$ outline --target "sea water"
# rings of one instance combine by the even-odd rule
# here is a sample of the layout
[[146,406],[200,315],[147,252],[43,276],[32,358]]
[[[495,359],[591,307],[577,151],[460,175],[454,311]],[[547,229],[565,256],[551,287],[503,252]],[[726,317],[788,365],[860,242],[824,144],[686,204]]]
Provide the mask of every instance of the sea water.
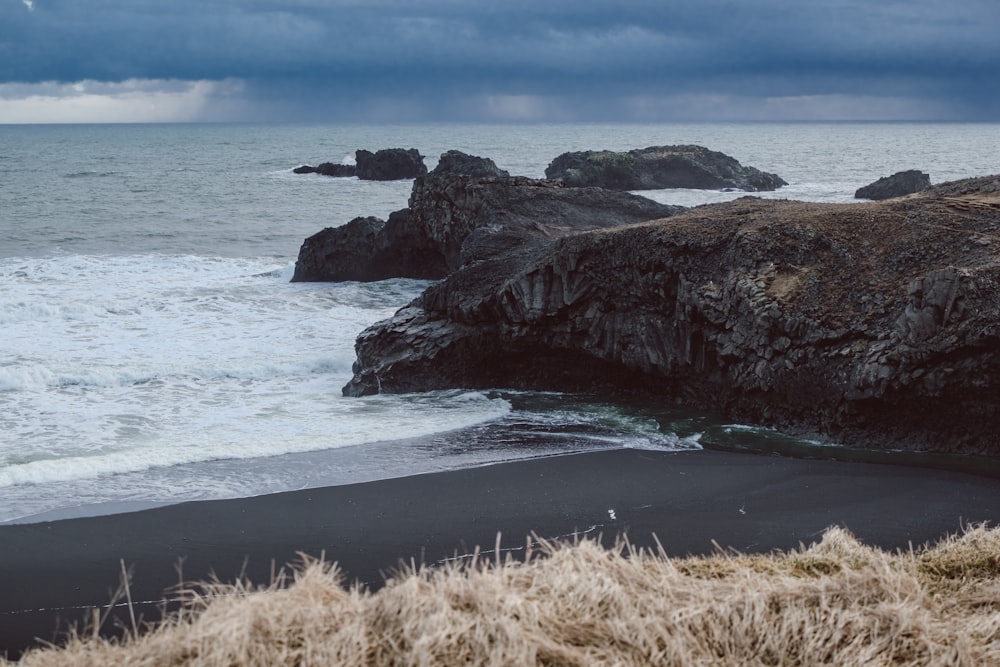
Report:
[[[441,391],[398,396],[342,398],[340,390],[350,377],[355,336],[415,298],[428,283],[411,280],[331,284],[289,282],[298,248],[308,235],[365,214],[383,217],[406,205],[412,182],[374,182],[291,173],[298,164],[351,160],[357,148],[417,147],[430,169],[449,148],[491,158],[513,174],[540,177],[554,156],[570,150],[634,148],[661,144],[698,143],[785,178],[789,186],[760,196],[850,203],[855,189],[891,172],[913,168],[929,172],[934,182],[1000,172],[1000,126],[981,124],[683,124],[679,125],[446,125],[378,126],[189,125],[0,126],[0,521],[29,521],[199,499],[245,496],[329,484],[339,484],[589,449],[636,447],[680,450],[695,448],[705,433],[743,433],[710,415],[643,406],[611,405],[589,397],[504,391]],[[733,199],[745,193],[663,189],[642,194],[661,202],[690,206]]]

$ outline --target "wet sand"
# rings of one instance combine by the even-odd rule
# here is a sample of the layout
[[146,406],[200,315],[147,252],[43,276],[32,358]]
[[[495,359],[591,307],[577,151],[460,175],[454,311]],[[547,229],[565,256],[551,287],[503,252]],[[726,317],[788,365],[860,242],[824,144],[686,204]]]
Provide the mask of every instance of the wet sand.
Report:
[[[132,571],[130,590],[137,615],[154,620],[167,589],[183,580],[203,580],[213,575],[226,582],[243,575],[256,582],[268,582],[273,568],[296,560],[299,552],[339,562],[348,579],[377,589],[401,561],[433,564],[470,553],[478,546],[491,552],[501,532],[501,548],[515,557],[532,532],[547,539],[582,534],[609,542],[625,532],[633,543],[651,547],[657,538],[669,555],[708,554],[720,547],[747,552],[787,549],[816,540],[832,524],[847,527],[863,542],[889,549],[907,548],[959,531],[964,523],[1000,520],[1000,480],[961,473],[879,464],[810,460],[717,451],[667,452],[620,450],[551,457],[462,470],[232,500],[187,503],[122,514],[0,527],[0,650],[14,655],[37,638],[57,642],[67,623],[82,620],[88,607],[106,605],[120,585],[122,562]],[[121,606],[114,611],[119,620],[128,619],[128,610]]]

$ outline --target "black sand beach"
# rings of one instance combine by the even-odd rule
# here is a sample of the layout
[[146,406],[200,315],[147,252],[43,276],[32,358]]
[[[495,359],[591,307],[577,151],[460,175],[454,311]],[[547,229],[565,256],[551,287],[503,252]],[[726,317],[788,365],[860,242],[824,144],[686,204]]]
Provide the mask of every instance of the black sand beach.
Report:
[[[303,553],[339,562],[348,578],[376,588],[401,560],[431,564],[472,552],[476,545],[492,551],[501,531],[503,549],[522,547],[531,532],[550,539],[581,533],[611,541],[622,532],[638,545],[653,545],[653,533],[670,555],[709,554],[720,546],[746,552],[786,549],[814,541],[832,524],[847,527],[863,542],[889,549],[908,548],[959,531],[964,524],[1000,519],[1000,480],[967,474],[888,465],[811,460],[715,451],[671,453],[619,450],[547,458],[398,479],[232,500],[189,503],[124,514],[0,527],[0,650],[16,654],[35,639],[56,640],[67,622],[83,619],[86,607],[107,604],[120,583],[122,560],[132,571],[131,596],[138,614],[154,619],[165,589],[177,584],[179,563],[185,580],[203,580],[213,575],[226,582],[243,574],[254,582],[268,582],[274,564],[281,566]],[[127,610],[120,608],[118,618],[127,618]]]

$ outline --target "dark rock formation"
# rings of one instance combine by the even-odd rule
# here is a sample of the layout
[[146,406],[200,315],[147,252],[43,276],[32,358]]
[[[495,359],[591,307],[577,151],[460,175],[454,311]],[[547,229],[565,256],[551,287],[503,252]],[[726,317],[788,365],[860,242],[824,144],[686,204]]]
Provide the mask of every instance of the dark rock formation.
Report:
[[394,148],[379,150],[375,153],[362,149],[356,151],[356,173],[358,178],[362,180],[394,180],[411,179],[427,174],[427,169],[419,152],[415,149]]
[[545,172],[547,178],[560,180],[571,186],[593,186],[624,190],[666,189],[671,188],[711,189],[734,189],[746,191],[771,191],[788,184],[775,174],[767,173],[752,167],[745,167],[732,157],[700,146],[688,145],[652,147],[625,152],[595,151],[564,153],[551,162]]
[[670,219],[567,236],[518,256],[507,255],[469,264],[435,285],[390,319],[370,327],[358,337],[355,375],[343,391],[348,395],[458,387],[512,387],[542,389],[632,388],[749,421],[863,446],[999,455],[1000,431],[1000,176],[944,185],[914,197],[881,203],[838,205],[749,199],[693,209]]
[[510,176],[509,172],[498,167],[492,159],[469,155],[458,150],[450,150],[441,155],[438,164],[431,173],[436,175],[445,174],[450,174],[480,177],[506,177]]
[[415,180],[407,209],[393,213],[385,223],[375,218],[356,219],[342,227],[326,229],[305,240],[300,250],[292,281],[378,280],[395,277],[440,279],[467,263],[544,244],[569,233],[611,227],[665,217],[683,210],[627,193],[595,189],[568,188],[553,182],[520,177],[479,178],[448,173],[436,173]]
[[356,166],[325,162],[316,167],[308,165],[303,165],[294,169],[293,172],[297,174],[301,174],[318,173],[322,175],[334,177],[351,177],[356,175]]
[[335,177],[351,177],[356,175],[356,167],[353,165],[349,165],[326,162],[320,164],[317,168],[317,173],[328,176]]
[[859,199],[882,200],[909,195],[922,191],[931,187],[931,182],[928,175],[918,170],[909,170],[899,172],[887,177],[883,177],[872,183],[857,190],[854,197]]

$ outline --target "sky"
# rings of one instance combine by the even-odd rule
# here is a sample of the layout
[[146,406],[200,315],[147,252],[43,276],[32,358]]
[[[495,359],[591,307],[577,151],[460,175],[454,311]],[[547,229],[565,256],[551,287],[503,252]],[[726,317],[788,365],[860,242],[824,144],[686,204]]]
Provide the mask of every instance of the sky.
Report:
[[1000,120],[1000,0],[617,0],[51,0],[0,0],[0,123],[248,121],[326,122],[610,122],[805,120]]

